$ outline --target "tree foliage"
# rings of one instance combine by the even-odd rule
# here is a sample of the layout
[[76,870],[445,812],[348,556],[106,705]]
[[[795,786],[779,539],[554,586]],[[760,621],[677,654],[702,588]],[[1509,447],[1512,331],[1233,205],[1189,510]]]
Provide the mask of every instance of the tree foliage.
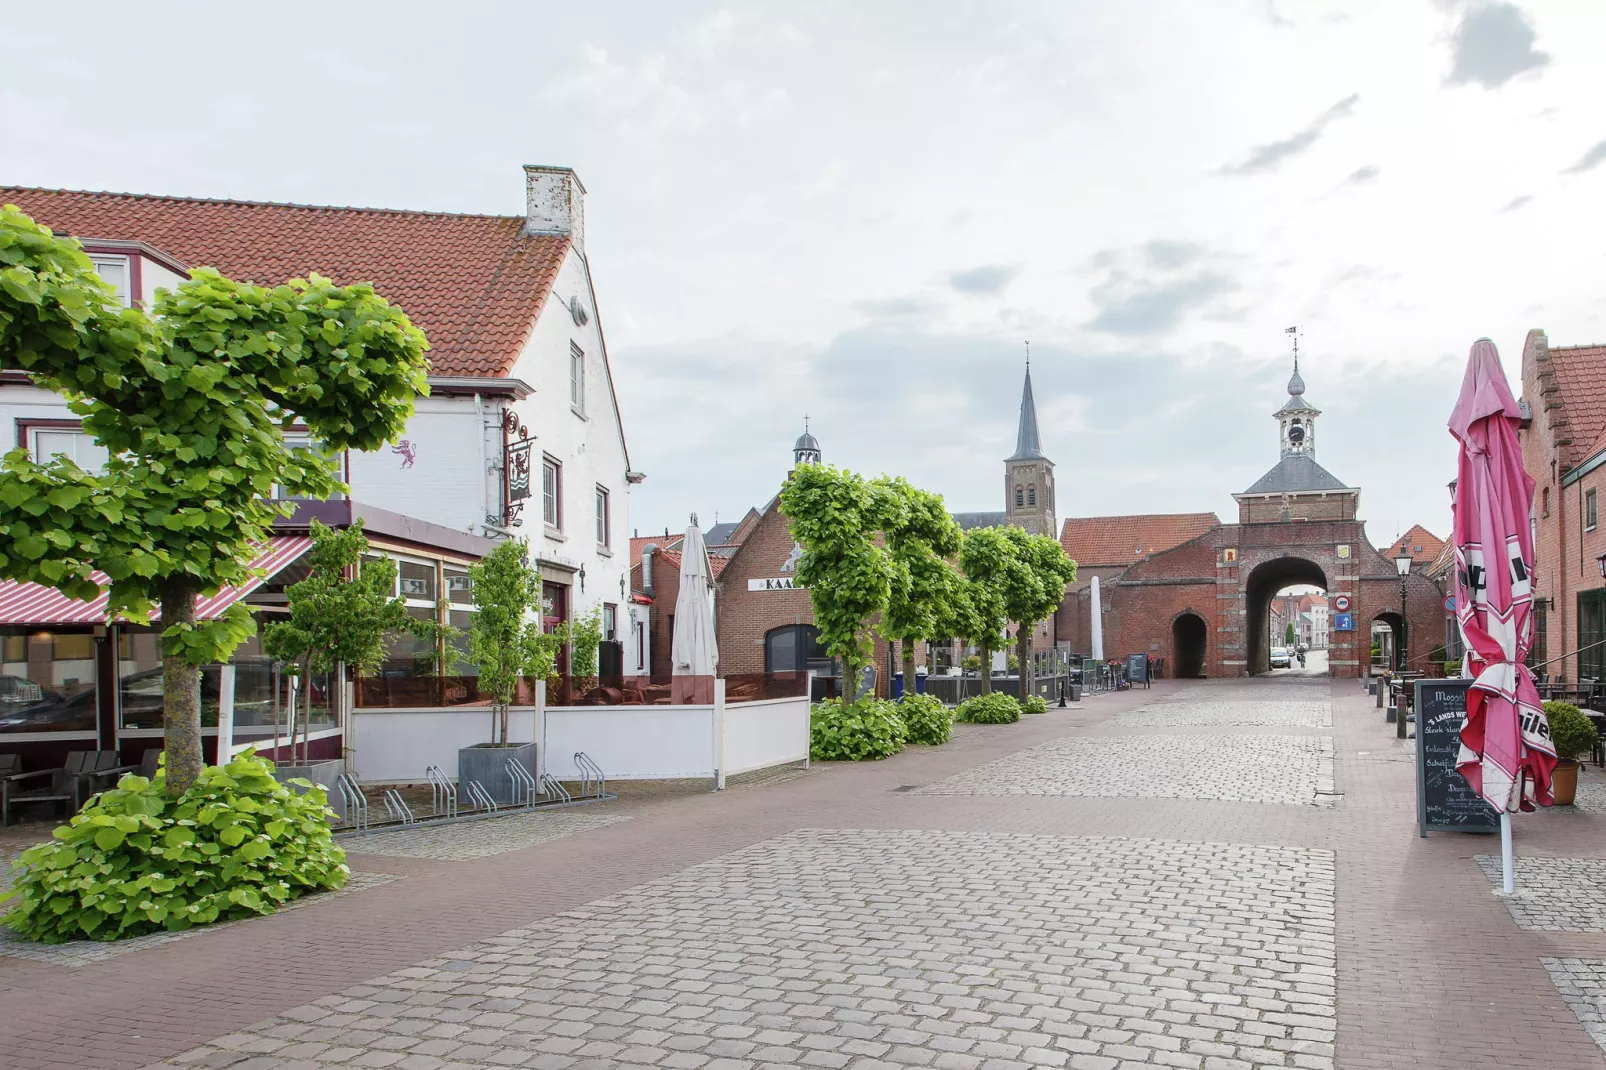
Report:
[[597,676],[598,670],[599,647],[602,640],[601,607],[596,605],[587,614],[573,616],[568,623],[567,633],[570,650],[570,676],[589,678]]
[[[22,370],[37,386],[63,394],[89,433],[111,456],[103,473],[89,474],[61,456],[38,463],[18,449],[0,461],[0,576],[52,586],[72,598],[94,599],[101,591],[91,574],[96,568],[110,578],[109,612],[140,620],[161,604],[170,790],[182,793],[201,771],[198,665],[226,659],[255,627],[240,603],[215,621],[195,621],[195,597],[250,578],[250,564],[282,506],[274,501],[276,485],[287,496],[326,498],[341,488],[328,454],[347,449],[372,450],[402,433],[417,395],[427,393],[426,338],[367,284],[342,287],[315,275],[269,288],[234,282],[204,267],[175,291],[160,291],[151,310],[123,309],[76,242],[55,236],[12,206],[0,207],[0,370]],[[288,447],[281,432],[294,421],[306,425],[327,452]]]
[[949,561],[959,553],[961,530],[947,511],[942,496],[913,487],[901,478],[884,478],[878,482],[905,504],[884,533],[885,545],[891,556],[893,568],[887,604],[881,616],[880,631],[892,643],[901,644],[906,694],[914,692],[914,650],[916,641],[952,637],[956,632],[944,629],[952,617],[952,607],[959,598],[961,582]]
[[493,743],[507,743],[509,706],[520,676],[549,676],[561,636],[541,632],[541,584],[539,575],[529,562],[527,541],[519,539],[500,542],[490,553],[469,568],[472,600],[477,609],[469,633],[469,661],[478,669],[480,689],[491,692],[497,707],[493,722]]
[[1291,621],[1286,624],[1284,634],[1284,645],[1291,648],[1295,646],[1297,642],[1295,624]]
[[1063,600],[1066,585],[1075,580],[1077,565],[1065,553],[1059,541],[1051,535],[1029,534],[1020,528],[1011,527],[1003,529],[1013,548],[1016,567],[1005,570],[1001,594],[1006,613],[1017,625],[1017,666],[1019,670],[1020,696],[1023,700],[1030,692],[1030,646],[1032,629],[1054,612]]
[[895,705],[885,700],[867,697],[851,703],[836,699],[828,699],[811,706],[810,755],[813,761],[847,761],[878,760],[899,753],[907,737],[907,729]]
[[1005,600],[1006,591],[1018,582],[1013,573],[1023,568],[1006,528],[986,527],[969,531],[964,537],[959,557],[964,576],[965,605],[969,611],[961,622],[965,628],[960,637],[981,649],[981,685],[984,693],[990,691],[990,654],[1001,647],[1005,626],[1010,619]]
[[278,783],[268,762],[249,754],[205,771],[189,789],[175,797],[167,792],[165,767],[151,780],[128,774],[112,789],[99,794],[48,841],[24,851],[15,864],[17,879],[13,890],[0,896],[11,905],[4,922],[28,939],[51,943],[83,938],[110,940],[275,911],[278,906],[310,892],[341,887],[349,875],[342,849],[332,841],[325,789],[298,778],[287,785]]
[[301,721],[304,733],[310,724],[311,678],[343,665],[361,674],[373,674],[384,658],[388,631],[418,631],[419,623],[407,614],[404,600],[395,597],[397,567],[395,561],[386,557],[364,557],[369,547],[361,520],[345,531],[331,529],[314,520],[311,526],[313,544],[308,554],[308,577],[286,588],[289,619],[266,625],[263,631],[263,650],[276,660],[294,665],[303,682],[308,714]]
[[896,567],[889,550],[880,539],[882,533],[903,523],[908,504],[886,481],[867,481],[856,474],[830,466],[807,464],[799,466],[789,477],[780,495],[780,511],[789,518],[792,534],[804,549],[795,572],[795,581],[808,589],[822,646],[832,656],[842,660],[844,689],[851,689],[870,653],[869,619],[886,607]]

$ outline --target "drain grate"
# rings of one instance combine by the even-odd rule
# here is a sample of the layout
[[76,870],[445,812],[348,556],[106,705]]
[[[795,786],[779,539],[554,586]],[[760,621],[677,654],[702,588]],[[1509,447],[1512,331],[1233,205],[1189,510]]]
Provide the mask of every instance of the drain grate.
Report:
[[889,790],[895,793],[903,793],[913,791],[919,788],[921,785],[901,785]]

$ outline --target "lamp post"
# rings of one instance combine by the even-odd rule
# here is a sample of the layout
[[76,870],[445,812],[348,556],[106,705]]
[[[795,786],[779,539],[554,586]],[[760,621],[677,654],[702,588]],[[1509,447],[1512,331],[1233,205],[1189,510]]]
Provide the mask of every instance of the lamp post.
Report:
[[[1400,579],[1401,608],[1399,633],[1397,637],[1398,651],[1396,660],[1399,672],[1404,673],[1407,663],[1407,631],[1406,616],[1407,580],[1413,564],[1413,559],[1403,548],[1401,554],[1394,559]],[[1396,716],[1397,738],[1407,739],[1407,724],[1409,704],[1404,682],[1402,679],[1400,701]]]

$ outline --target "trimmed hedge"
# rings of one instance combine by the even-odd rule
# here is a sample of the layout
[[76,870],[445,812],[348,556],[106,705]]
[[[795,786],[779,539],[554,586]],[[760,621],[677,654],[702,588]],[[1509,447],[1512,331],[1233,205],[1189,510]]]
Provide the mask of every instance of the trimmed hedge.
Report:
[[1048,701],[1040,695],[1030,694],[1020,703],[1023,714],[1045,714],[1048,709]]
[[953,715],[943,703],[933,696],[925,694],[906,694],[897,704],[897,712],[906,726],[908,742],[923,745],[939,745],[949,741],[952,731]]
[[1599,734],[1592,721],[1576,705],[1557,701],[1545,701],[1542,706],[1548,722],[1553,744],[1559,759],[1574,760],[1589,754],[1598,741]]
[[891,701],[867,698],[846,705],[834,697],[815,704],[811,709],[811,759],[819,761],[846,761],[879,760],[900,752],[907,734],[904,722]]
[[975,724],[1005,724],[1019,721],[1021,714],[1021,706],[1013,696],[997,691],[968,699],[957,708],[956,720]]
[[267,761],[249,754],[236,757],[225,767],[207,767],[187,792],[176,798],[166,793],[165,768],[152,780],[128,774],[53,833],[53,840],[25,850],[15,864],[16,886],[0,900],[11,904],[3,922],[29,939],[53,944],[75,939],[115,940],[161,930],[178,931],[200,924],[274,912],[279,905],[311,892],[342,887],[350,874],[343,850],[333,842],[325,790],[298,778],[290,783],[309,789],[303,794],[276,780]]

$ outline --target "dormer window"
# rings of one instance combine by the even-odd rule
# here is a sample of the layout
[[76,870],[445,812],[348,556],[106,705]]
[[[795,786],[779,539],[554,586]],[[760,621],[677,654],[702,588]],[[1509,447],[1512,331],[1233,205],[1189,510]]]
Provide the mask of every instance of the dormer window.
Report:
[[91,259],[98,274],[115,292],[119,303],[125,308],[132,307],[131,267],[127,256],[93,255]]

